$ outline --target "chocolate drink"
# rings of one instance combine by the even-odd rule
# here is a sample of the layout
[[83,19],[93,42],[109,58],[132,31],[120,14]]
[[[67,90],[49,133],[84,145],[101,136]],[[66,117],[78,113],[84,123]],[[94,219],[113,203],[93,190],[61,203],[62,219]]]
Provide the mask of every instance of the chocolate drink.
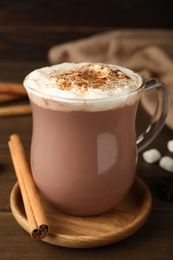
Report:
[[[109,78],[106,66],[100,65],[100,67],[90,64],[88,69],[94,68],[94,73],[92,75],[90,70],[86,77],[86,68],[88,64],[84,63],[81,70],[77,66],[77,72],[72,70],[74,63],[70,69],[70,73],[60,72],[56,75],[56,80],[52,86],[52,91],[57,91],[57,85],[61,87],[58,95],[64,95],[57,98],[53,92],[49,95],[33,88],[27,89],[33,111],[33,131],[31,147],[31,165],[34,179],[37,186],[44,195],[63,212],[74,215],[79,215],[83,216],[103,213],[109,210],[122,201],[131,187],[135,177],[136,159],[137,161],[136,146],[135,121],[137,107],[140,95],[136,89],[141,86],[140,78],[133,78],[133,74],[129,77],[123,72],[120,73],[116,66],[116,70],[111,78],[111,83],[117,80],[117,84],[121,91],[126,91],[120,94],[115,94],[112,85],[109,85],[110,91],[103,89],[102,82]],[[55,76],[46,72],[46,76],[45,91],[50,91],[50,82]],[[80,93],[89,95],[84,98],[77,98],[79,87],[83,87]],[[76,88],[77,84],[78,90],[69,97],[63,97],[69,93],[73,92],[71,88]],[[33,79],[30,75],[31,81],[26,80],[25,85],[29,84],[33,86]],[[88,88],[91,80],[93,85],[94,83],[90,94]],[[71,74],[75,75],[75,82],[73,78],[67,79]],[[100,79],[100,71],[105,70]],[[36,78],[41,78],[37,71]],[[41,79],[42,82],[36,85],[41,85],[44,79]],[[100,88],[96,90],[95,85]],[[85,73],[82,70],[84,65]],[[55,72],[57,67],[53,67]],[[97,78],[95,72],[95,68],[97,73]],[[134,89],[130,88],[135,85]],[[81,82],[81,78],[85,80]],[[92,93],[94,97],[90,97]]]
[[46,109],[32,103],[33,113],[33,139],[32,137],[31,163],[35,181],[40,190],[45,194],[48,199],[57,205],[60,210],[75,215],[91,215],[105,212],[121,201],[127,193],[133,182],[135,174],[136,160],[135,130],[134,127],[135,113],[137,104],[117,109],[99,112],[89,112],[79,111],[65,112]]

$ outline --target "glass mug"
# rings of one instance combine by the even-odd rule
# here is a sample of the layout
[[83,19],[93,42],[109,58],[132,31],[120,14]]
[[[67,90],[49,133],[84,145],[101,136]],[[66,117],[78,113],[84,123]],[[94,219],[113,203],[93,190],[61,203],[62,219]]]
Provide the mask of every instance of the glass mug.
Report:
[[[59,97],[53,94],[44,94],[41,90],[35,89],[34,84],[30,84],[27,76],[24,80],[24,85],[26,89],[31,103],[33,116],[33,129],[31,145],[31,167],[35,183],[43,195],[61,211],[70,215],[83,216],[89,216],[103,213],[108,211],[120,203],[125,197],[129,191],[133,183],[135,178],[138,153],[147,147],[160,132],[164,124],[168,112],[169,100],[169,96],[166,86],[155,79],[150,79],[146,81],[137,73],[117,65],[116,68],[130,75],[132,73],[139,79],[140,83],[138,87],[134,90],[129,91],[128,98],[125,94],[103,98],[87,99]],[[136,114],[139,101],[143,90],[153,89],[156,88],[161,94],[157,110],[145,132],[136,139],[135,124]]]

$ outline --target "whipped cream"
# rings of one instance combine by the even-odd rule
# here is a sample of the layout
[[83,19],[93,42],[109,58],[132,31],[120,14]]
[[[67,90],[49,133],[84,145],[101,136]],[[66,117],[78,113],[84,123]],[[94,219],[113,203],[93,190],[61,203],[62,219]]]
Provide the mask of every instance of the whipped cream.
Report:
[[64,63],[48,67],[44,67],[33,71],[24,79],[24,85],[31,100],[41,106],[53,109],[78,110],[84,110],[95,111],[113,108],[118,105],[123,105],[125,102],[129,104],[135,102],[137,93],[134,91],[141,87],[142,83],[142,79],[139,75],[128,69],[119,66],[99,63],[86,63]]

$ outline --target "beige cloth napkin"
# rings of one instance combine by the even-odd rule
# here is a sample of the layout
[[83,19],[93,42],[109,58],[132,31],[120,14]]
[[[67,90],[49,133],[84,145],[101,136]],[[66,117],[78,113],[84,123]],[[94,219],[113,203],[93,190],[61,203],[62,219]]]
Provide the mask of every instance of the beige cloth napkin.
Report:
[[[51,64],[55,64],[65,62],[81,62],[85,61],[111,63],[127,67],[140,73],[145,78],[154,77],[168,86],[171,98],[171,103],[169,112],[167,117],[166,124],[173,130],[173,30],[113,30],[94,35],[86,38],[63,44],[54,46],[48,51],[48,59]],[[142,102],[144,107],[150,115],[153,113],[155,105],[157,99],[154,91],[144,91],[142,98]]]

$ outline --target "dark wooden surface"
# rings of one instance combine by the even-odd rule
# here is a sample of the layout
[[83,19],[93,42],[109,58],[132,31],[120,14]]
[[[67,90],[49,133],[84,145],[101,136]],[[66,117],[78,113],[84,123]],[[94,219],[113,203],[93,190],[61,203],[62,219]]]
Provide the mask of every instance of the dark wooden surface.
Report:
[[[11,160],[9,150],[7,144],[10,135],[13,133],[19,134],[23,141],[26,151],[29,157],[32,126],[32,116],[28,116],[0,118],[0,160],[1,164],[0,171],[0,259],[64,259],[85,259],[89,260],[104,259],[110,260],[111,259],[141,259],[157,259],[165,259],[169,260],[173,259],[173,203],[164,201],[157,195],[155,187],[157,182],[161,180],[162,176],[167,176],[166,172],[159,168],[158,164],[152,165],[147,165],[139,154],[137,173],[146,183],[151,191],[153,200],[152,212],[144,226],[138,231],[130,237],[122,241],[105,247],[89,249],[76,249],[64,248],[48,244],[41,241],[33,241],[28,234],[18,225],[11,212],[9,200],[11,191],[16,181],[16,178]],[[34,62],[6,62],[5,66],[1,61],[0,66],[0,70],[3,76],[3,80],[14,82],[22,82],[27,72],[41,65],[46,65],[46,63]],[[168,153],[166,146],[168,140],[172,139],[173,135],[172,131],[165,126],[161,134],[151,146],[159,149],[163,155]],[[141,131],[147,123],[148,117],[141,108],[137,121],[137,130]]]
[[[118,0],[82,0],[84,1],[76,0],[68,0],[60,1],[52,0],[48,1],[42,0],[27,0],[23,1],[17,0],[7,0],[3,1],[1,0],[0,5],[2,25],[7,26],[13,23],[14,26],[35,26],[35,24],[42,26],[90,26],[100,26],[104,27],[108,26],[125,27],[158,27],[166,28],[170,27],[172,23],[171,16],[171,3],[166,0],[155,0],[151,1],[147,0],[126,0],[122,1]],[[161,19],[163,17],[168,17],[165,20]]]
[[19,0],[0,0],[0,60],[14,60],[18,59],[23,60],[46,60],[47,50],[52,46],[59,43],[62,43],[86,37],[90,35],[112,29],[139,28],[150,28],[169,29],[173,28],[172,7],[172,2],[167,0],[126,0],[122,1],[118,0],[65,0],[61,1],[53,0],[48,1],[42,0],[27,0],[23,1]]
[[[103,0],[88,1],[72,0],[55,1],[35,0],[0,0],[0,81],[15,82],[22,82],[27,73],[36,68],[47,65],[47,52],[50,47],[56,44],[74,40],[111,29],[117,29],[132,28],[137,29],[144,28],[173,29],[172,8],[172,2],[165,0],[142,1],[132,0],[119,1],[117,0],[111,0],[107,1]],[[10,135],[13,133],[19,134],[22,139],[28,155],[29,156],[32,126],[32,116],[23,116],[19,117],[0,118],[0,259],[17,259],[56,259],[95,260],[99,259],[110,260],[115,259],[146,260],[160,260],[164,259],[169,260],[173,260],[173,203],[164,201],[157,195],[155,187],[157,182],[163,177],[168,175],[157,165],[147,165],[139,154],[139,160],[137,169],[137,173],[146,183],[151,191],[153,200],[152,212],[144,226],[132,236],[118,243],[101,248],[87,249],[74,249],[57,247],[40,241],[33,241],[29,236],[16,222],[11,212],[9,200],[11,191],[16,181],[16,179],[7,144]],[[165,126],[161,134],[151,146],[159,149],[163,155],[168,153],[166,146],[168,140],[173,139],[173,132]],[[144,112],[141,109],[142,116],[138,116],[138,120],[137,127],[138,131],[142,130],[148,119]]]

